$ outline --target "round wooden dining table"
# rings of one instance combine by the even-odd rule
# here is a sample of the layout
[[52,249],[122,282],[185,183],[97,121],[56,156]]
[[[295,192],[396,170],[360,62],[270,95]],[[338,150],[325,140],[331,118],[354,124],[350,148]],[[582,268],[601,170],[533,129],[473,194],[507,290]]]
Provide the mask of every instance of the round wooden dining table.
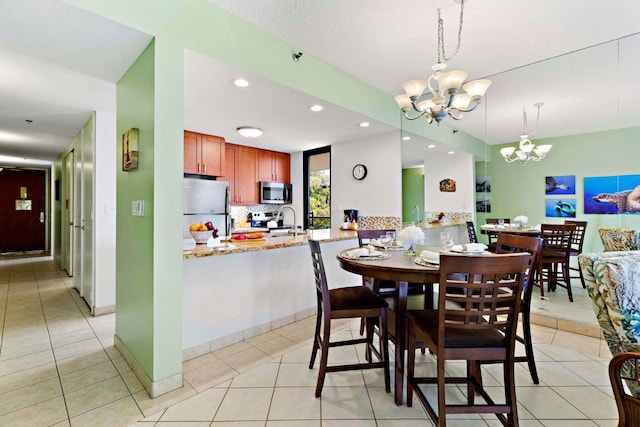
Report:
[[[420,283],[426,285],[425,296],[427,306],[433,306],[433,284],[439,282],[439,265],[422,266],[415,263],[416,256],[406,256],[403,251],[387,251],[391,258],[385,259],[352,259],[344,256],[350,249],[338,253],[337,258],[341,268],[347,271],[363,276],[372,277],[376,280],[388,280],[396,283],[395,300],[395,322],[389,324],[389,332],[395,339],[395,401],[396,405],[402,405],[404,366],[404,352],[406,348],[404,318],[407,307],[408,283]],[[439,248],[426,248],[438,252]]]

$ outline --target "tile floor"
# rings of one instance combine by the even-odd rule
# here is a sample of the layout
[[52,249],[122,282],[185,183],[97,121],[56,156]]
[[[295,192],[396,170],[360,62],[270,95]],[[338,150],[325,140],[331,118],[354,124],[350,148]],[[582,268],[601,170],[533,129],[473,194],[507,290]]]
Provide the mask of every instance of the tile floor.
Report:
[[[150,399],[113,345],[115,315],[92,317],[67,276],[56,267],[49,257],[0,257],[0,426],[113,426],[310,427],[393,426],[410,427],[431,425],[418,403],[412,408],[394,406],[392,396],[385,393],[381,377],[377,371],[350,372],[328,374],[322,398],[317,400],[313,395],[317,371],[307,368],[314,319],[309,318],[184,363],[184,387],[155,399]],[[602,340],[542,326],[534,326],[534,339],[541,385],[533,385],[525,366],[516,366],[520,423],[524,427],[557,427],[617,426],[617,414],[606,369],[611,354]],[[497,426],[496,418],[467,416],[449,420],[452,427]],[[360,349],[348,347],[335,350],[334,360],[360,357]],[[500,374],[490,366],[485,376],[486,384],[500,385]],[[347,335],[357,333],[359,322],[345,323],[339,333]],[[419,355],[420,369],[430,369],[434,363],[430,356]],[[458,369],[456,363],[446,369]]]

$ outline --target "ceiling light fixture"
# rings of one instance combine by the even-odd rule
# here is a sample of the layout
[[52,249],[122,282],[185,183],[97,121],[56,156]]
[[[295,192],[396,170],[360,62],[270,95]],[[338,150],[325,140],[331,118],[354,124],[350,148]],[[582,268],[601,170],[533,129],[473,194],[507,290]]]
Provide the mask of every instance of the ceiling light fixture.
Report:
[[366,122],[361,122],[359,125],[360,127],[365,128],[370,126],[370,123]]
[[406,136],[402,137],[403,142],[404,141],[407,141],[411,139],[411,137],[409,136]]
[[234,85],[238,87],[247,87],[249,84],[250,83],[246,80],[242,78],[239,78],[233,81]]
[[[480,103],[491,83],[489,79],[480,79],[464,83],[468,74],[463,71],[455,71],[445,72],[446,66],[441,60],[450,61],[458,52],[460,46],[463,21],[464,0],[461,1],[457,46],[453,56],[446,58],[444,47],[444,25],[438,8],[438,62],[432,67],[433,73],[427,80],[410,80],[402,84],[405,93],[394,97],[405,118],[412,120],[425,116],[429,124],[435,120],[438,124],[448,115],[456,120],[460,120],[465,112],[473,111]],[[424,93],[427,88],[432,96],[428,99],[423,99]],[[413,117],[408,114],[411,109],[418,113]]]
[[311,106],[310,105],[309,109],[314,112],[319,112],[323,110],[325,108],[322,105],[316,104]]
[[426,146],[428,147],[426,148],[432,149],[430,148],[435,148],[435,144],[430,144]]
[[248,138],[256,138],[262,135],[264,133],[261,129],[253,127],[239,127],[235,130],[242,136]]
[[519,160],[524,166],[530,161],[540,161],[548,154],[552,147],[552,145],[541,145],[537,146],[528,138],[537,132],[540,114],[540,108],[544,103],[537,103],[533,105],[537,108],[537,117],[535,129],[531,132],[527,134],[527,120],[526,107],[523,107],[523,131],[520,136],[519,149],[516,150],[516,147],[507,147],[500,150],[500,154],[504,157],[505,161],[509,163]]

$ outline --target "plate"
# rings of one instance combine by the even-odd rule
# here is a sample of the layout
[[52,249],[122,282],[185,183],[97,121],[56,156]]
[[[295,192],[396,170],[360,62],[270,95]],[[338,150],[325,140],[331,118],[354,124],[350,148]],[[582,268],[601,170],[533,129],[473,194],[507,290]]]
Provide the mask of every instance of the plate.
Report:
[[381,260],[391,258],[391,255],[380,252],[375,252],[371,254],[358,255],[356,256],[351,256],[347,253],[341,255],[345,258],[355,260]]
[[434,262],[427,261],[426,259],[420,257],[416,257],[415,259],[415,263],[422,266],[429,267],[438,267],[439,265],[439,261],[438,263]]
[[451,249],[450,252],[462,254],[483,254],[487,252],[488,251],[483,250],[467,251],[461,250],[457,250]]
[[[384,249],[384,246],[376,239],[371,239],[370,242],[373,246],[377,248]],[[397,251],[400,250],[404,250],[404,246],[389,246],[388,245],[387,250]]]

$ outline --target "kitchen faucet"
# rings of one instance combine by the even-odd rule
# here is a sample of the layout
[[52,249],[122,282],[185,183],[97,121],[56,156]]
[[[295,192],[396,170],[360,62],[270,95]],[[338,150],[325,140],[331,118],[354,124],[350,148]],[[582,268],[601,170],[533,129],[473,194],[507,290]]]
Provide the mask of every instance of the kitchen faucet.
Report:
[[283,205],[277,210],[277,214],[275,219],[276,223],[279,220],[283,210],[286,208],[290,209],[293,213],[294,218],[293,231],[293,232],[289,231],[290,234],[294,234],[295,236],[298,232],[297,231],[297,225],[296,212],[294,208],[290,205]]
[[420,209],[418,205],[415,205],[412,211],[412,216],[416,215],[417,224],[419,227],[420,223]]

